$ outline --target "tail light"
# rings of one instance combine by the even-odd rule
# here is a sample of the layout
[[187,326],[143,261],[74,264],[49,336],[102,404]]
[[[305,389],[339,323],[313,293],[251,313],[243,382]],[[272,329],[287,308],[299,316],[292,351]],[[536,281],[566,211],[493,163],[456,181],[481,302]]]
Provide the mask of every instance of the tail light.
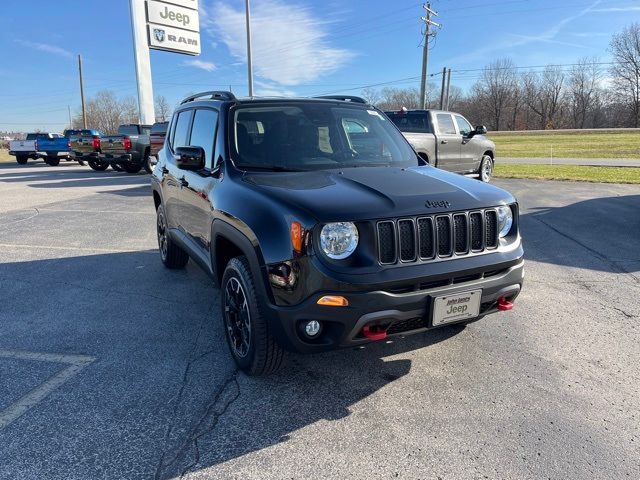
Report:
[[37,150],[38,152],[38,142],[36,139],[34,142],[35,148],[34,146],[36,152]]
[[70,149],[71,147],[71,141],[68,141],[67,144],[67,148]]
[[101,138],[97,137],[94,136],[92,140],[93,148],[95,150],[99,150],[101,146],[100,139]]
[[123,145],[124,149],[128,151],[129,150],[132,148],[132,144],[130,139],[125,137],[123,140]]

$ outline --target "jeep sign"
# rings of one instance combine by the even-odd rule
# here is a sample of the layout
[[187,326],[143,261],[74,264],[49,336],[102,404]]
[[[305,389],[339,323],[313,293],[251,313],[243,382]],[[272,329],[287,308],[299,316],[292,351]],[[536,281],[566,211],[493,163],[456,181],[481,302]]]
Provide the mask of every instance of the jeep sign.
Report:
[[148,23],[149,44],[150,48],[194,55],[198,55],[201,51],[200,44],[200,33],[159,25]]
[[149,0],[147,3],[147,14],[148,22],[183,29],[199,32],[199,18],[198,11],[155,0]]
[[193,55],[197,55],[201,53],[199,27],[198,0],[146,0],[148,46],[149,48]]

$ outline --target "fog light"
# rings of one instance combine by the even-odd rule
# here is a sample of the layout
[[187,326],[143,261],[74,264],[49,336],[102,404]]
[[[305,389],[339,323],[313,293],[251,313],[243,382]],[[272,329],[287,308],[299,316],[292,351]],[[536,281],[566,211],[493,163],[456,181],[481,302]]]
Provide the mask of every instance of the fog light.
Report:
[[320,333],[321,329],[321,323],[315,320],[311,320],[306,323],[304,327],[305,334],[309,337],[313,337],[317,336]]

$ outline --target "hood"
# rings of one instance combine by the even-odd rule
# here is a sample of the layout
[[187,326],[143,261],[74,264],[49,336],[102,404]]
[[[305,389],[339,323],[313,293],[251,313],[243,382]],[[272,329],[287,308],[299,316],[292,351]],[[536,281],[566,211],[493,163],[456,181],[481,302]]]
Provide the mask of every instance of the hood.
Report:
[[245,173],[243,181],[272,198],[293,206],[303,209],[320,222],[364,220],[449,212],[494,206],[515,201],[512,195],[502,189],[476,180],[428,166],[403,169],[392,167],[363,167],[340,170],[327,170],[304,172]]

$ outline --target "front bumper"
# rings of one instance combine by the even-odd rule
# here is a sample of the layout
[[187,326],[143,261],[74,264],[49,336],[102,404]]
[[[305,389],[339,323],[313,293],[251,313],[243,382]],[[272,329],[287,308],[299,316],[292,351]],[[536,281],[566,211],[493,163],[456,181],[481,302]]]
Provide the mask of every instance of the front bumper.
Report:
[[[371,341],[363,335],[363,327],[368,326],[386,330],[388,336],[418,333],[434,328],[431,324],[431,315],[434,297],[454,294],[478,289],[482,290],[480,313],[477,319],[498,311],[497,304],[499,297],[512,301],[519,295],[523,283],[524,271],[524,262],[521,257],[516,263],[496,273],[473,280],[456,283],[404,293],[393,293],[382,290],[363,292],[325,291],[309,297],[306,301],[294,306],[268,306],[272,330],[280,344],[286,349],[303,353],[310,353],[361,345]],[[317,305],[317,300],[323,295],[342,295],[348,299],[349,307],[333,307]],[[322,331],[317,339],[308,340],[302,332],[302,325],[308,320],[319,320],[322,325]]]

